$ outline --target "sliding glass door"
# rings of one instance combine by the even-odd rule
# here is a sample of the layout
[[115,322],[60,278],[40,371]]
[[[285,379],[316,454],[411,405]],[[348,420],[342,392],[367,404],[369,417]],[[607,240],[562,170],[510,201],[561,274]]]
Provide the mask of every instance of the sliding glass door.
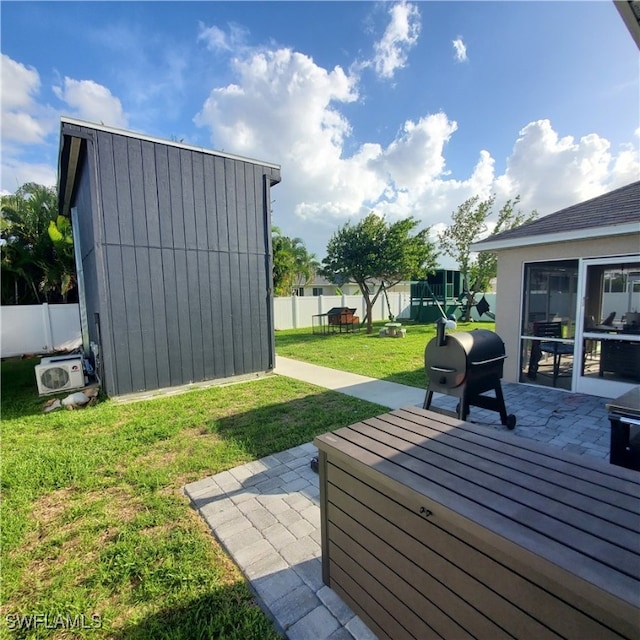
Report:
[[637,255],[632,257],[584,260],[581,271],[580,288],[581,310],[578,329],[583,337],[578,346],[580,367],[575,376],[575,387],[577,391],[608,397],[616,397],[640,383],[640,260]]
[[522,310],[520,362],[520,381],[543,386],[550,386],[570,390],[572,386],[576,324],[576,309],[579,260],[559,260],[553,261],[529,263],[525,265]]

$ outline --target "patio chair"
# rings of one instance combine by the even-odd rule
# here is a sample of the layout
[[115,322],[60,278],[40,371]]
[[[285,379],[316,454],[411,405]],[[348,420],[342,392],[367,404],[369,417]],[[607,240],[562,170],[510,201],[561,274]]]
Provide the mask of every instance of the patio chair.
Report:
[[[552,355],[553,359],[552,368],[553,386],[557,386],[557,380],[560,375],[560,365],[562,356],[573,356],[574,350],[573,344],[569,344],[553,341],[555,342],[540,342],[539,347],[539,352]],[[536,322],[534,325],[534,336],[544,338],[562,338],[562,322]]]

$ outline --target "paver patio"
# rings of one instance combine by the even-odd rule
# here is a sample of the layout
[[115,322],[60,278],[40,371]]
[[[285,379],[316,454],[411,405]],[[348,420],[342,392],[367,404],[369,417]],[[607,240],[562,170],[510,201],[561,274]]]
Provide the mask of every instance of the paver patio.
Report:
[[[213,533],[244,573],[265,612],[273,619],[279,631],[291,640],[331,640],[376,638],[364,624],[331,589],[322,583],[321,566],[319,487],[318,476],[310,467],[311,458],[317,453],[313,444],[307,443],[187,485],[184,490]],[[512,434],[552,444],[572,454],[591,456],[607,461],[609,450],[609,423],[605,406],[607,399],[515,384],[502,384],[507,410],[517,416],[517,425]],[[411,400],[410,404],[421,405],[424,391],[376,381],[324,369],[304,365],[301,380],[312,376],[321,387],[328,380],[325,386],[366,399],[368,383],[372,401],[385,405],[384,389],[389,391],[389,408],[399,408],[398,402]],[[490,429],[504,430],[497,413],[472,407],[469,420]],[[435,394],[432,408],[454,412],[457,398]],[[286,375],[296,377],[296,363],[278,358]]]

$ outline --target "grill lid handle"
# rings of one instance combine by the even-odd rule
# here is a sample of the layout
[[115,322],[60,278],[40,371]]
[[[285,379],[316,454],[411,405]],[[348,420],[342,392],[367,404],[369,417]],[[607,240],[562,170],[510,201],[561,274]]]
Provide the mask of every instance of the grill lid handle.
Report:
[[445,373],[455,373],[457,369],[447,368],[443,368],[434,366],[430,366],[430,370]]
[[506,359],[508,355],[502,355],[497,357],[481,361],[473,361],[470,363],[474,366],[478,366],[495,362]]

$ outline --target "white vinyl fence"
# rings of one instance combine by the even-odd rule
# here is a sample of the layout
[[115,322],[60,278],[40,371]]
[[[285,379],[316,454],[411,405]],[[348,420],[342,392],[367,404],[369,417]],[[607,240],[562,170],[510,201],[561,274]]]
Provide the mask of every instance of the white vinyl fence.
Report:
[[[275,330],[309,327],[313,326],[313,316],[326,313],[333,307],[347,307],[356,309],[355,315],[362,321],[365,316],[365,304],[364,299],[361,295],[343,296],[304,296],[278,297],[274,298],[274,310]],[[389,302],[392,314],[397,317],[410,318],[410,295],[406,293],[389,293]],[[389,312],[385,298],[381,294],[373,308],[373,321],[388,319]]]
[[[29,354],[44,354],[75,349],[81,345],[80,313],[78,304],[42,304],[44,305],[0,306],[0,356],[4,358]],[[362,296],[298,296],[274,298],[274,325],[276,330],[313,327],[313,315],[324,314],[334,307],[345,307],[354,308],[361,321],[365,318],[365,304]],[[392,315],[401,320],[410,318],[410,297],[409,293],[389,292],[389,303]],[[373,314],[373,321],[388,319],[389,311],[384,296],[380,296],[374,305]],[[486,294],[492,313],[496,311],[496,294]],[[474,307],[471,315],[477,320],[477,313]]]
[[0,356],[4,358],[29,354],[42,354],[75,349],[81,345],[80,313],[78,304],[43,304],[41,305],[18,305],[0,306]]

